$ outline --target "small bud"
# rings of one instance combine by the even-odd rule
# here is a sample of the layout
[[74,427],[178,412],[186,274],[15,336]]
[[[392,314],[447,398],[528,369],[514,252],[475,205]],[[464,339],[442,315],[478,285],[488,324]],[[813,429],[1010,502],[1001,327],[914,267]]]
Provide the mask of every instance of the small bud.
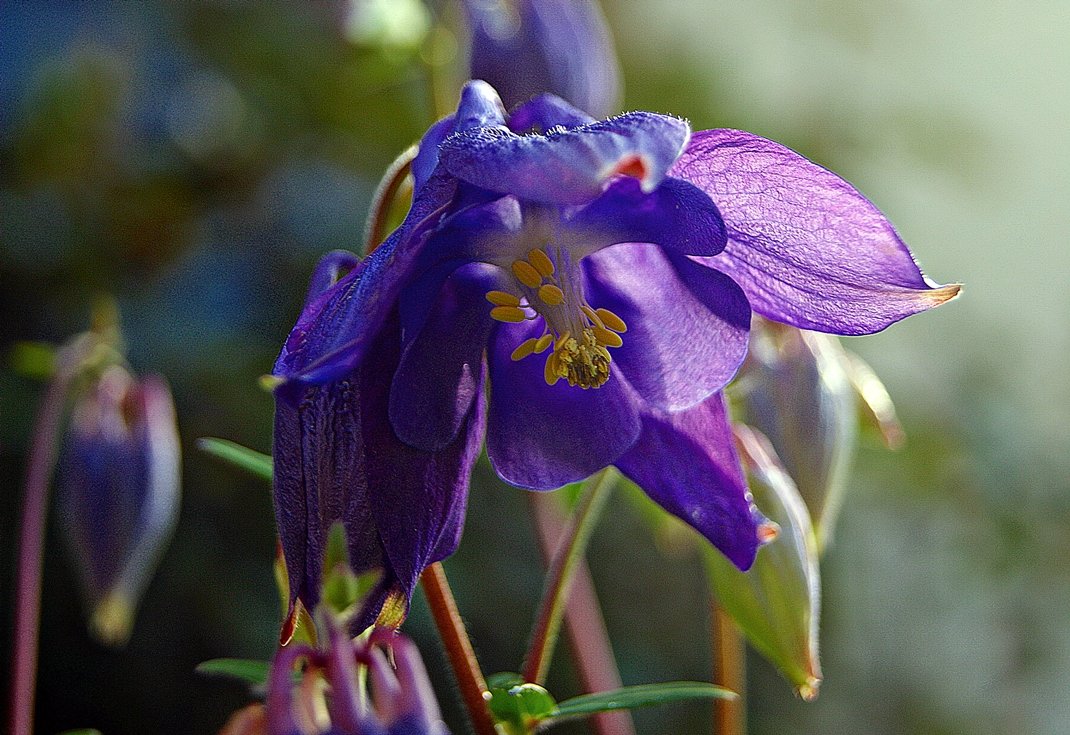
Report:
[[171,396],[163,380],[153,376],[138,383],[124,368],[113,365],[75,402],[59,466],[57,497],[58,514],[90,608],[91,629],[102,642],[121,645],[128,637],[139,600],[172,533],[179,507],[179,476],[180,448]]
[[827,545],[842,498],[849,462],[855,447],[857,431],[857,408],[856,393],[849,376],[850,359],[835,337],[801,330],[776,323],[755,319],[749,358],[734,389],[740,420],[758,429],[768,438],[805,501],[814,522],[821,550]]
[[595,0],[519,0],[510,4],[499,0],[465,0],[465,5],[471,29],[470,78],[484,80],[496,88],[507,107],[512,107],[542,93],[553,93],[599,119],[616,112],[620,96],[620,73],[609,30]]

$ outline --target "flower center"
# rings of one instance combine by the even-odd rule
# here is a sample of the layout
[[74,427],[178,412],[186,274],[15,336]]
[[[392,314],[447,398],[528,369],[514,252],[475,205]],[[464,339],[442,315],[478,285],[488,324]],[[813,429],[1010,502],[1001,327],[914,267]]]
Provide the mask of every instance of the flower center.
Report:
[[510,267],[517,293],[495,290],[489,291],[485,296],[492,305],[491,318],[512,324],[541,318],[545,324],[541,337],[526,339],[512,352],[511,359],[518,361],[533,354],[541,354],[553,345],[544,365],[544,377],[548,385],[554,385],[560,378],[584,389],[601,387],[609,378],[611,358],[608,349],[620,347],[623,342],[620,334],[627,330],[624,320],[606,308],[594,309],[584,300],[578,269],[569,262],[567,253],[558,248],[553,259],[543,250],[538,248],[528,251],[526,259],[515,260]]

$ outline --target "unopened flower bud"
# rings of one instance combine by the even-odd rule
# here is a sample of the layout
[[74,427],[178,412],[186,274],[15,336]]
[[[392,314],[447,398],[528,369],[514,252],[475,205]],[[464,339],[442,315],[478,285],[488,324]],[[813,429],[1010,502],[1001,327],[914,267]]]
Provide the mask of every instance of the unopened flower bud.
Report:
[[111,366],[75,402],[59,466],[57,497],[58,514],[89,606],[91,630],[105,643],[122,644],[129,636],[136,606],[172,533],[178,511],[180,450],[173,405],[168,388],[161,378],[150,376],[139,382],[120,366]]

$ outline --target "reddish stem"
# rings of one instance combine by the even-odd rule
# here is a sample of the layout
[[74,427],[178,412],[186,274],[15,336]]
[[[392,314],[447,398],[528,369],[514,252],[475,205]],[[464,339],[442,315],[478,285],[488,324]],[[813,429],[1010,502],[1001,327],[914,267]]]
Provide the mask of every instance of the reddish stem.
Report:
[[488,688],[458,610],[441,563],[434,563],[421,574],[421,582],[436,626],[445,648],[471,722],[477,735],[498,735],[487,704]]
[[714,640],[714,655],[713,659],[714,683],[737,693],[738,698],[714,700],[714,735],[742,735],[746,732],[745,687],[745,648],[740,632],[731,618],[717,602],[711,600],[712,625]]
[[25,476],[20,528],[15,619],[11,674],[9,729],[10,735],[28,735],[32,732],[38,653],[44,539],[49,497],[50,480],[56,460],[68,389],[98,339],[87,334],[75,339],[63,348],[57,357],[56,370],[39,407],[35,422]]

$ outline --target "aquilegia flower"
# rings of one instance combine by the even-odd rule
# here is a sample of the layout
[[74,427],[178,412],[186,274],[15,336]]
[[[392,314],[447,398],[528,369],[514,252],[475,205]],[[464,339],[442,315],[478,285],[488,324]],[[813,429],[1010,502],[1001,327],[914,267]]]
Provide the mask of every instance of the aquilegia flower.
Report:
[[484,430],[489,460],[502,479],[521,487],[550,490],[614,464],[667,510],[685,520],[742,569],[750,566],[765,529],[746,492],[720,392],[745,356],[751,312],[796,326],[841,334],[866,334],[952,298],[959,288],[929,283],[880,211],[843,180],[776,143],[736,130],[691,131],[685,120],[640,111],[598,122],[554,96],[539,97],[506,114],[494,90],[478,80],[465,86],[457,112],[429,129],[413,164],[415,198],[407,220],[379,249],[340,278],[310,299],[277,361],[276,502],[293,595],[314,604],[316,564],[306,534],[321,534],[325,504],[351,529],[351,559],[385,560],[400,590],[409,593],[422,566],[453,552],[463,512],[469,469]]
[[91,613],[92,631],[105,642],[119,643],[128,638],[135,608],[172,533],[179,508],[179,474],[180,452],[174,410],[169,390],[162,378],[150,376],[138,382],[122,366],[110,366],[75,403],[58,468],[57,510]]

